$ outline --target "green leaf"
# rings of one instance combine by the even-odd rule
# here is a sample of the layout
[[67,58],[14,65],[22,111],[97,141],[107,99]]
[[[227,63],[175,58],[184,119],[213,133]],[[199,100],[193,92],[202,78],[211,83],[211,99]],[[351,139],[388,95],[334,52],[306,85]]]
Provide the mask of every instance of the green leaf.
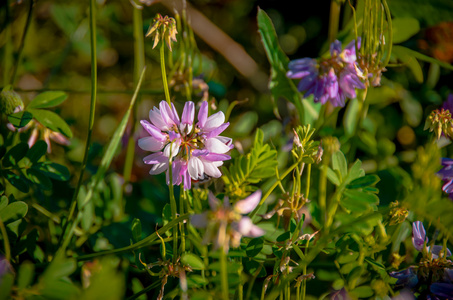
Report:
[[7,273],[2,276],[2,280],[0,282],[0,300],[12,299],[11,298],[11,290],[13,286],[15,277],[14,274],[10,273]]
[[32,282],[34,275],[34,264],[28,261],[26,261],[20,265],[18,275],[18,279],[17,286],[19,290],[23,290],[29,286]]
[[420,28],[420,25],[418,20],[414,18],[408,17],[404,17],[406,18],[396,18],[392,20],[393,34],[393,43],[397,44],[403,42],[407,40],[414,35],[419,32]]
[[192,253],[184,253],[181,258],[181,262],[185,265],[189,266],[190,267],[194,270],[204,270],[205,268],[205,266],[201,258],[196,255]]
[[356,129],[358,121],[359,114],[359,110],[361,105],[359,102],[361,100],[355,99],[351,99],[353,100],[350,100],[347,106],[346,111],[343,118],[343,124],[346,136],[351,137],[355,134]]
[[366,261],[375,267],[379,269],[385,270],[385,266],[382,264],[369,257],[365,257],[365,261]]
[[[296,107],[301,118],[304,118],[304,110],[301,104],[301,97],[294,83],[286,76],[289,60],[288,58],[281,48],[279,44],[277,35],[271,19],[269,17],[263,10],[258,9],[257,21],[258,23],[258,29],[266,54],[271,66],[271,77],[269,85],[273,98],[277,100],[282,97],[293,103]],[[301,123],[305,123],[303,119]]]
[[48,190],[52,189],[52,183],[50,179],[41,172],[35,169],[31,168],[26,170],[26,174],[28,179],[32,182],[40,186],[43,190]]
[[374,194],[372,194],[364,192],[357,190],[347,190],[349,189],[345,190],[344,195],[345,196],[354,200],[364,202],[371,204],[378,204],[379,202],[379,198]]
[[257,276],[257,278],[261,278],[266,276],[267,275],[266,268],[259,263],[259,262],[252,260],[245,262],[245,269],[250,275],[255,276],[257,271],[260,270]]
[[30,112],[26,111],[22,111],[8,115],[8,121],[16,128],[21,128],[25,126],[32,120],[33,116]]
[[142,230],[141,223],[140,219],[136,218],[134,218],[134,220],[132,222],[132,238],[134,242],[135,243],[136,243],[141,240],[142,234]]
[[332,166],[333,170],[337,170],[340,174],[343,182],[346,177],[348,172],[347,163],[346,159],[344,155],[341,151],[336,151],[338,152],[333,153],[332,158]]
[[47,162],[38,163],[33,165],[32,168],[42,173],[48,177],[56,180],[63,181],[67,181],[70,177],[70,175],[69,170],[65,166],[47,161]]
[[339,178],[338,177],[337,173],[330,168],[331,167],[324,166],[322,167],[327,167],[327,171],[326,173],[327,177],[331,183],[332,183],[337,186],[339,186],[341,183]]
[[291,232],[290,231],[286,231],[288,232],[285,232],[277,237],[276,241],[279,242],[283,242],[289,240],[291,236]]
[[0,211],[8,205],[9,201],[7,197],[7,196],[4,195],[0,197]]
[[5,225],[23,218],[27,213],[28,211],[28,206],[25,202],[19,201],[17,201],[10,204],[0,211],[0,217],[2,221]]
[[264,239],[262,238],[254,238],[256,239],[252,239],[248,244],[246,248],[246,253],[248,257],[254,257],[258,254],[260,253],[263,248],[264,244]]
[[364,170],[361,168],[362,164],[362,162],[361,161],[357,159],[353,165],[349,170],[346,182],[349,182],[356,179],[364,176],[365,174]]
[[409,52],[404,50],[408,48],[394,46],[392,49],[392,54],[396,56],[398,59],[400,61],[410,69],[415,78],[415,79],[418,83],[422,83],[423,81],[423,72],[421,67],[419,63],[415,57]]
[[60,104],[66,100],[67,98],[67,94],[61,91],[48,91],[40,94],[35,97],[30,103],[27,107],[27,110],[31,108],[47,108],[56,106]]
[[142,72],[133,96],[130,103],[129,107],[124,116],[122,120],[116,129],[104,154],[98,169],[91,181],[89,187],[86,198],[84,202],[85,203],[89,201],[102,178],[103,178],[110,165],[112,161],[126,129],[131,112],[137,98],[138,92],[141,86],[145,72],[145,67]]
[[380,177],[374,174],[370,174],[363,177],[358,178],[349,183],[347,186],[348,189],[354,189],[370,186],[376,185],[375,184],[380,181]]
[[53,112],[48,110],[38,109],[32,108],[27,110],[32,113],[35,119],[44,126],[48,128],[53,131],[61,133],[67,137],[72,139],[72,132],[67,124],[60,116]]
[[29,158],[32,163],[34,163],[38,162],[40,158],[46,154],[48,147],[46,142],[41,140],[39,140],[31,147],[26,156]]
[[16,166],[20,160],[22,160],[26,155],[29,148],[28,144],[26,143],[19,143],[8,151],[3,158],[2,161],[4,167],[9,167]]
[[26,193],[29,191],[29,187],[27,182],[23,177],[16,174],[10,171],[4,171],[3,174],[8,181],[12,185],[21,192]]

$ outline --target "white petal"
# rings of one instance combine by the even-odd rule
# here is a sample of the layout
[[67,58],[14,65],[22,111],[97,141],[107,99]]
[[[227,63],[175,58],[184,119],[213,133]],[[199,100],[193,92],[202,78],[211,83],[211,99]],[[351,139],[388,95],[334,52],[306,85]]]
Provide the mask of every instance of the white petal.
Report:
[[168,144],[165,148],[163,152],[165,156],[170,157],[170,148],[172,153],[172,158],[178,154],[180,146],[179,145],[179,141],[174,140],[176,141],[173,142]]
[[243,200],[238,201],[235,205],[235,210],[240,213],[243,214],[247,214],[254,210],[259,203],[261,199],[261,190],[258,190]]
[[168,162],[165,162],[161,163],[153,165],[153,166],[149,172],[149,174],[154,175],[160,174],[168,169]]
[[138,140],[138,146],[142,149],[146,151],[149,151],[156,152],[161,150],[165,144],[165,142],[160,141],[152,137],[145,137]]
[[199,158],[195,157],[191,157],[189,160],[188,165],[188,171],[192,179],[197,180],[202,178],[204,172],[204,168],[203,164]]
[[223,143],[217,138],[211,138],[207,140],[206,139],[205,146],[206,148],[209,152],[214,153],[222,154],[228,152],[230,149],[230,147],[229,147]]
[[205,125],[204,123],[203,131],[208,132],[213,130],[214,129],[215,129],[224,123],[225,119],[225,115],[221,111],[214,114],[207,118]]
[[204,173],[214,178],[218,178],[221,177],[222,173],[220,171],[213,162],[202,160],[204,167]]

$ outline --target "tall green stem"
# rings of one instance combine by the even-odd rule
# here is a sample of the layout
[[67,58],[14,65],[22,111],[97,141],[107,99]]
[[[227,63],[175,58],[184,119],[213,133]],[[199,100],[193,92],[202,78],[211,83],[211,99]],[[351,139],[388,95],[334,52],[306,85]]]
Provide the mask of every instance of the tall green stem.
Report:
[[228,282],[227,263],[227,255],[225,252],[223,247],[221,247],[220,251],[220,255],[219,260],[220,258],[221,276],[221,284],[222,296],[223,300],[229,300],[229,291]]
[[[75,213],[78,195],[80,190],[87,162],[89,150],[91,145],[91,138],[93,130],[94,121],[95,117],[95,110],[97,91],[97,62],[96,39],[96,4],[95,0],[90,0],[90,8],[89,12],[90,16],[90,34],[91,56],[91,97],[90,106],[89,123],[87,136],[84,155],[81,169],[76,189],[73,196],[68,217],[68,220],[66,224],[70,223]],[[63,231],[62,237],[63,237],[67,227],[67,224]]]
[[[172,216],[172,220],[176,219],[177,217],[177,210],[176,201],[174,196],[174,192],[172,168],[172,147],[170,147],[169,169],[169,188],[170,204]],[[176,224],[173,228],[173,261],[175,264],[177,260],[178,242],[178,227]]]
[[9,71],[10,73],[11,64],[13,60],[12,57],[12,42],[11,38],[12,34],[12,26],[10,16],[10,10],[9,1],[7,0],[5,6],[5,42],[3,60],[3,86],[7,86],[10,82]]
[[162,75],[163,85],[165,93],[165,97],[168,104],[171,108],[171,104],[169,90],[167,80],[166,70],[165,61],[165,43],[163,42],[161,43],[160,54],[160,60]]
[[325,217],[326,211],[326,200],[327,180],[327,170],[328,166],[329,165],[325,164],[320,168],[319,189],[319,195],[318,202],[321,213],[321,222],[325,221],[326,215]]
[[332,0],[331,3],[330,11],[329,28],[328,34],[329,42],[334,42],[336,38],[338,31],[339,24],[340,6],[337,0]]

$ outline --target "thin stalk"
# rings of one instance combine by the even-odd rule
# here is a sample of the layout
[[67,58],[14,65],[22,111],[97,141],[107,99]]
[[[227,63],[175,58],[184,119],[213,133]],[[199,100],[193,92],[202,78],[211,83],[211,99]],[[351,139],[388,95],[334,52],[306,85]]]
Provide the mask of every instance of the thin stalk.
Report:
[[[97,93],[97,62],[96,39],[96,11],[95,0],[90,0],[90,34],[91,56],[91,97],[90,106],[89,123],[86,142],[84,155],[81,169],[76,189],[73,195],[67,222],[66,224],[69,224],[73,217],[76,209],[77,200],[78,196],[82,183],[84,174],[86,167],[88,156],[89,151],[91,144],[91,138],[93,130],[95,115],[95,109]],[[65,226],[62,236],[63,237],[66,230],[67,226]]]
[[336,38],[338,32],[339,22],[340,10],[340,6],[337,0],[332,0],[331,3],[330,11],[329,28],[328,34],[329,42],[334,42]]
[[[177,216],[177,210],[176,201],[174,196],[174,192],[172,168],[172,148],[170,145],[169,171],[169,189],[170,205],[171,209],[172,219],[175,220]],[[176,227],[173,227],[173,263],[176,263],[177,261],[178,241],[178,226],[174,226]]]
[[161,43],[160,54],[160,60],[162,75],[163,84],[165,95],[166,100],[169,106],[171,107],[171,104],[169,90],[167,80],[166,70],[165,63],[165,43],[163,42]]
[[[180,214],[184,214],[184,205],[187,201],[187,192],[183,189],[185,188],[181,188],[180,199]],[[181,252],[180,254],[184,253],[186,245],[185,244],[185,225],[183,222],[181,225],[180,223],[181,241],[181,247],[180,245]]]
[[277,178],[276,182],[273,184],[262,198],[257,206],[254,211],[252,211],[249,215],[250,218],[254,218],[253,217],[257,212],[266,199],[268,198],[273,191],[289,173],[293,171],[300,163],[301,159],[300,158],[297,162],[292,165],[284,172],[280,178]]
[[318,202],[321,213],[322,222],[323,221],[325,221],[326,217],[326,200],[327,180],[327,169],[328,165],[324,164],[320,169],[319,188],[319,195]]
[[9,241],[7,233],[6,228],[1,218],[0,219],[0,232],[2,233],[4,246],[5,255],[5,259],[8,261],[10,261],[11,257],[11,250]]
[[[134,85],[137,85],[141,72],[145,66],[144,47],[143,22],[142,10],[135,8],[133,10],[133,25],[134,47]],[[131,131],[128,137],[127,147],[123,173],[124,182],[123,189],[129,183],[131,176],[134,162],[135,146],[135,137],[137,118],[137,114],[138,104],[133,108],[131,124]],[[120,198],[119,208],[120,210],[119,214],[116,218],[121,219],[124,213],[124,190]],[[140,102],[140,93],[136,101]]]
[[5,37],[6,43],[5,41],[3,60],[3,86],[9,85],[10,81],[9,73],[11,66],[11,62],[13,61],[12,56],[12,42],[11,38],[12,34],[12,28],[9,8],[10,10],[9,2],[10,1],[6,0],[5,11]]
[[223,247],[221,247],[220,251],[220,255],[219,260],[220,258],[221,276],[221,284],[222,296],[223,300],[229,300],[229,293],[228,282],[227,263],[227,256],[225,252]]
[[22,37],[17,55],[17,59],[14,67],[12,75],[11,84],[14,86],[15,81],[18,67],[20,65],[22,58],[23,51],[25,43],[25,40],[30,27],[32,14],[35,0],[30,0],[28,13]]
[[386,0],[381,0],[384,7],[385,12],[388,25],[388,31],[389,31],[387,44],[389,45],[388,47],[388,51],[383,63],[383,67],[387,66],[388,62],[389,62],[392,50],[393,40],[392,23],[391,14],[387,3]]
[[305,194],[305,198],[307,199],[309,198],[309,194],[311,181],[311,168],[312,164],[308,164],[307,171],[307,177],[306,181],[307,179]]

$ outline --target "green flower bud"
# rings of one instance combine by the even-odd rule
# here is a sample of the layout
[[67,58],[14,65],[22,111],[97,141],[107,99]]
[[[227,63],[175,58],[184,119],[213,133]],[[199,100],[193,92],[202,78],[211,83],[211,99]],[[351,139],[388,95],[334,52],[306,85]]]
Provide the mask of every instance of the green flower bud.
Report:
[[23,110],[24,106],[23,102],[19,94],[17,93],[8,86],[4,88],[0,94],[0,111],[5,114],[9,115],[13,113],[17,110]]

